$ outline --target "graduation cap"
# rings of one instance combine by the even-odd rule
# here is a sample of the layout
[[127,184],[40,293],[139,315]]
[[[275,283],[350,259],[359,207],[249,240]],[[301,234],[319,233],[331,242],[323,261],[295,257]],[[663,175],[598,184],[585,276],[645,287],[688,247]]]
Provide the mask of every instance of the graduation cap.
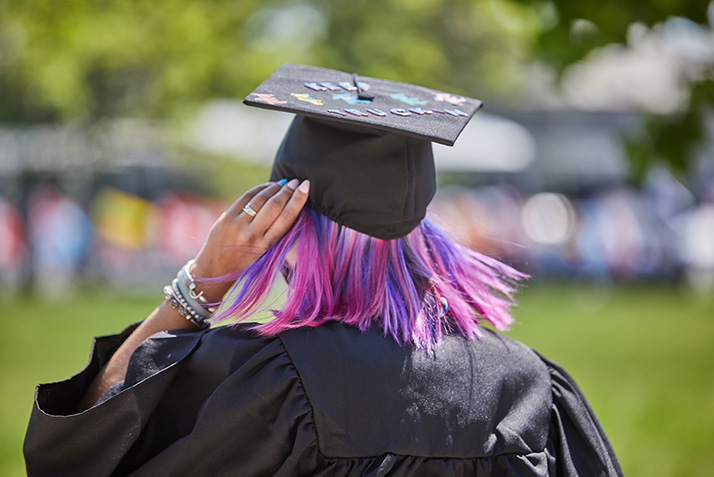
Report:
[[384,240],[404,237],[420,223],[436,190],[435,170],[431,142],[452,146],[472,116],[482,105],[482,101],[404,83],[366,77],[323,68],[286,64],[281,67],[243,101],[247,105],[297,114],[278,151],[271,175],[271,181],[286,178],[310,179],[311,185],[309,206],[342,225]]

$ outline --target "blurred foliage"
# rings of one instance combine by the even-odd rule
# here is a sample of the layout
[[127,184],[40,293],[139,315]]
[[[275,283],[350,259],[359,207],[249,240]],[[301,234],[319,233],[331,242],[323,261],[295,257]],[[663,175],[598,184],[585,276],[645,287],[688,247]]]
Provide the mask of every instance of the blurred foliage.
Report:
[[102,117],[126,115],[161,117],[173,116],[184,106],[210,97],[235,95],[271,71],[270,59],[247,48],[243,30],[247,20],[261,3],[252,0],[199,2],[184,0],[164,0],[160,2],[68,0],[62,3],[29,0],[21,2],[6,2],[0,21],[0,45],[2,56],[0,80],[4,98],[11,98],[0,110],[0,121],[44,121],[95,120]]
[[[550,27],[539,31],[534,56],[549,65],[562,74],[568,66],[586,58],[594,49],[614,43],[626,44],[630,25],[637,23],[651,27],[672,17],[682,17],[709,28],[707,14],[708,2],[701,0],[651,0],[646,2],[614,0],[603,0],[596,2],[575,2],[571,0],[553,0],[534,4],[528,0],[519,0],[524,4],[537,5],[552,22]],[[641,184],[651,166],[662,163],[682,179],[686,179],[693,151],[705,137],[705,118],[714,108],[714,63],[698,77],[682,79],[689,82],[690,95],[688,103],[680,114],[663,116],[650,115],[643,131],[625,139],[624,147],[630,160],[631,172],[635,181]]]
[[[706,0],[677,0],[576,2],[565,0],[305,0],[297,2],[285,0],[208,0],[111,1],[69,0],[60,3],[41,0],[0,0],[0,122],[89,122],[106,117],[127,116],[173,118],[185,116],[208,98],[225,97],[242,98],[283,62],[315,64],[368,75],[420,83],[514,107],[523,82],[527,80],[525,68],[535,59],[561,72],[596,48],[612,43],[626,43],[629,26],[635,22],[651,26],[677,15],[701,24],[706,24]],[[680,117],[653,119],[647,132],[628,144],[636,172],[654,159],[665,161],[676,170],[685,170],[690,147],[701,136],[703,111],[712,106],[712,75],[693,79],[689,108]]]
[[681,179],[686,181],[692,156],[702,141],[707,139],[706,124],[707,118],[714,110],[714,65],[712,65],[702,78],[691,83],[689,103],[686,109],[679,114],[668,116],[649,116],[643,131],[625,139],[625,149],[630,160],[631,172],[635,181],[639,184],[643,182],[649,169],[656,164],[664,164]]
[[541,30],[537,38],[537,46],[534,50],[535,56],[541,59],[561,72],[570,65],[585,58],[593,49],[615,43],[626,44],[629,27],[636,22],[651,27],[672,17],[684,17],[702,25],[707,24],[707,2],[703,0],[650,0],[645,2],[634,0],[602,0],[595,2],[580,2],[565,0],[536,1],[526,0],[518,0],[519,3],[532,6],[548,19],[548,26]]
[[[0,92],[5,100],[0,107],[0,122],[91,121],[102,117],[124,115],[174,118],[210,97],[243,97],[284,62],[308,63],[446,87],[474,94],[483,91],[512,91],[519,67],[539,26],[529,7],[516,5],[507,0],[460,2],[443,0],[421,1],[391,0],[382,2],[352,1],[297,3],[284,0],[261,2],[256,0],[195,2],[190,0],[162,0],[158,2],[70,0],[59,4],[38,0],[0,3]],[[495,6],[502,6],[515,28],[498,21]]]

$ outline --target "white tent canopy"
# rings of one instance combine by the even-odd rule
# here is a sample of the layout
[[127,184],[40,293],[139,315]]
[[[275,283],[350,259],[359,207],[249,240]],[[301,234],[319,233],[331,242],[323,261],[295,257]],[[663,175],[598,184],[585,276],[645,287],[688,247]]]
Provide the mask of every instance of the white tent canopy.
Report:
[[451,147],[438,144],[433,145],[437,171],[471,171],[494,172],[514,172],[522,170],[528,166],[535,160],[536,150],[535,141],[527,129],[515,122],[504,118],[486,113],[478,112],[465,128],[455,145]]

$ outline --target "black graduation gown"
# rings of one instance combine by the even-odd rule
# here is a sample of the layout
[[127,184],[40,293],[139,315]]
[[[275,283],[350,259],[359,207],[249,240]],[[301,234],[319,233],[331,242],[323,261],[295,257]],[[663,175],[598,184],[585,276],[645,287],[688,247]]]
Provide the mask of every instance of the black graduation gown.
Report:
[[194,332],[182,331],[161,332],[147,340],[134,354],[125,381],[112,388],[95,407],[80,413],[74,411],[87,386],[134,327],[118,335],[95,339],[91,361],[85,370],[65,382],[39,385],[24,447],[29,476],[184,475],[296,476],[301,475],[340,476],[463,475],[486,476],[601,476],[622,475],[617,459],[593,412],[576,384],[562,369],[519,343],[485,329],[483,338],[469,341],[459,336],[448,336],[431,352],[401,346],[376,331],[364,332],[333,322],[320,327],[290,330],[272,338],[258,336],[243,325]]

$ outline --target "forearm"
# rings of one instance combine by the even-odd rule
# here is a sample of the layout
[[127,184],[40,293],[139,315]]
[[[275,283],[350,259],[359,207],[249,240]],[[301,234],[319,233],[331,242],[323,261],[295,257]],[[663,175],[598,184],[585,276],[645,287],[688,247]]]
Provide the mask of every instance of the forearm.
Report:
[[196,329],[196,327],[184,317],[165,300],[147,318],[127,339],[120,347],[92,382],[80,403],[78,411],[86,410],[96,403],[102,395],[114,385],[124,379],[127,371],[130,359],[135,350],[149,337],[158,332],[173,329]]

